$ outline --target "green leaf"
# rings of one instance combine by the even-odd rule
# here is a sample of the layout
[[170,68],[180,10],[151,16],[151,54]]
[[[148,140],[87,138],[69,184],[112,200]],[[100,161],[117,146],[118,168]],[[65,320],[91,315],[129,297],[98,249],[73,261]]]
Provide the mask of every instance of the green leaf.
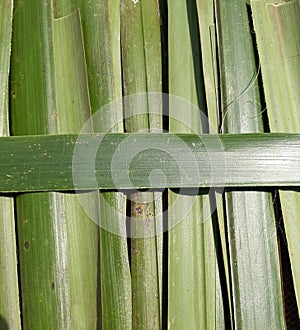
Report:
[[[161,99],[152,104],[146,92],[161,92],[161,80],[160,27],[158,2],[154,0],[148,1],[140,1],[123,0],[121,4],[121,40],[124,96],[128,96],[124,101],[124,108],[126,132],[130,132],[162,130],[162,117],[159,112],[162,107]],[[161,325],[161,302],[162,236],[160,235],[162,226],[162,209],[161,194],[149,192],[138,192],[130,195],[131,205],[130,233],[131,237],[132,302],[133,306],[133,329],[159,329]],[[145,93],[138,96],[130,96],[130,94]],[[143,114],[139,114],[142,108],[146,110]]]
[[[17,265],[16,242],[14,210],[14,202],[12,197],[1,197],[0,198],[0,328],[7,329],[21,329],[20,311],[18,282]],[[8,82],[10,63],[12,26],[13,8],[13,1],[5,1],[0,3],[0,74],[1,78],[0,85],[0,136],[9,136],[8,110]]]
[[[113,106],[119,103],[112,103],[122,97],[121,66],[120,35],[120,0],[93,0],[87,6],[87,1],[75,1],[79,6],[82,17],[85,45],[91,107],[94,114],[93,120],[94,132],[123,132],[123,110],[121,106]],[[123,193],[105,192],[100,192],[100,269],[101,283],[102,323],[103,329],[131,329],[132,323],[131,282],[126,235],[126,198]],[[111,106],[105,105],[112,102]]]
[[[271,193],[251,191],[244,192],[238,191],[226,192],[226,209],[232,294],[233,304],[234,324],[236,328],[284,328],[284,321],[279,261],[275,219]],[[223,115],[223,125],[225,133],[254,133],[263,131],[262,110],[258,86],[256,67],[246,4],[237,0],[223,2],[219,1],[217,5],[217,20],[220,66],[221,92],[222,98],[221,103]]]
[[[57,193],[20,194],[16,200],[20,262],[20,273],[22,296],[22,317],[24,329],[44,328],[48,329],[67,328],[81,329],[83,326],[95,329],[97,321],[97,272],[98,256],[97,252],[98,236],[97,226],[85,215],[75,194]],[[76,13],[60,20],[52,20],[51,1],[25,3],[17,0],[15,9],[12,60],[11,107],[12,131],[15,135],[28,134],[78,133],[90,113],[85,72],[85,67],[79,18]],[[98,199],[90,195],[91,208],[98,209]]]
[[[205,89],[205,93],[207,104],[207,108],[209,123],[209,128],[210,134],[218,133],[220,126],[220,113],[219,86],[217,48],[215,9],[215,5],[214,1],[208,0],[196,0],[200,34],[203,74]],[[215,193],[210,196],[212,205],[216,205],[217,209],[213,214],[213,221],[217,224],[215,230],[215,240],[218,265],[222,270],[217,269],[217,286],[220,286],[217,290],[216,303],[220,310],[216,312],[218,317],[216,320],[216,328],[220,329],[225,327],[224,318],[224,313],[228,324],[232,318],[232,313],[230,301],[230,292],[228,252],[226,242],[225,222],[223,209],[222,205],[223,201],[223,196],[219,193]],[[221,276],[220,281],[218,276]],[[225,309],[228,305],[228,310]],[[218,237],[220,241],[217,241]]]
[[216,133],[218,129],[219,121],[218,115],[219,107],[218,93],[217,86],[218,88],[217,65],[216,32],[215,24],[214,1],[208,0],[196,0],[197,6],[201,45],[201,51],[203,67],[203,77],[205,85],[205,93],[206,97],[209,121],[210,131],[212,133]]
[[[172,188],[190,188],[194,187],[207,188],[211,186],[218,187],[253,187],[282,186],[298,187],[300,182],[299,155],[300,136],[296,134],[244,134],[229,135],[157,134],[131,134],[89,134],[75,135],[29,136],[0,138],[0,156],[7,161],[0,166],[0,192],[44,191],[59,190],[74,190],[74,185],[77,190],[93,189]],[[149,182],[149,173],[154,169],[162,169],[166,177],[166,182],[162,181],[160,176],[153,176]],[[115,152],[120,153],[124,158],[124,162],[119,162],[114,168],[114,177],[111,166]],[[134,154],[138,146],[143,145],[143,152],[126,165],[127,155]],[[172,154],[176,155],[176,159],[172,158]],[[211,176],[218,172],[219,176]],[[117,184],[113,181],[118,178]]]
[[[178,329],[189,328],[193,329],[216,328],[216,287],[221,288],[217,285],[215,250],[212,224],[210,214],[210,203],[208,194],[201,196],[187,190],[187,195],[176,193],[169,190],[169,246],[168,250],[169,264],[168,291],[168,323],[171,328]],[[170,106],[169,110],[170,122],[170,133],[194,133],[207,132],[204,117],[200,118],[200,112],[206,112],[205,95],[202,76],[200,44],[198,32],[198,22],[196,1],[168,1],[169,16],[168,20],[169,42],[169,80]],[[184,98],[187,105],[183,108],[179,107],[172,95]],[[180,170],[184,170],[181,162],[179,162]],[[182,146],[181,150],[187,148]]]
[[74,1],[72,0],[52,0],[53,17],[56,19],[61,18],[62,18],[65,16],[66,16],[75,11],[75,8],[73,4]]
[[[299,73],[300,59],[299,49],[300,41],[299,31],[300,29],[300,4],[298,0],[293,1],[278,2],[270,1],[251,1],[254,24],[261,67],[270,128],[271,132],[300,133],[300,117],[299,113],[300,95],[300,77]],[[300,316],[300,246],[299,242],[300,232],[300,196],[299,192],[284,191],[280,190],[280,198],[292,269],[295,289],[298,303],[298,311]]]
[[[98,220],[99,197],[97,192],[85,194],[83,198],[87,200],[96,218],[92,219],[85,213],[77,196],[73,194],[56,194],[52,197],[57,207],[55,217],[55,229],[56,259],[61,258],[57,263],[57,285],[62,287],[57,289],[62,291],[58,301],[65,310],[66,316],[65,322],[75,329],[94,328],[99,321],[98,316],[99,312],[98,281],[99,254],[98,249],[98,223],[94,222]],[[57,119],[58,133],[62,134],[79,132],[86,121],[91,116],[87,83],[86,68],[80,17],[78,12],[53,21],[53,36]],[[66,258],[68,266],[68,271],[64,270]]]
[[[47,130],[46,120],[47,116],[44,109],[55,111],[54,76],[53,71],[52,38],[50,1],[37,4],[33,2],[29,5],[16,0],[14,12],[11,75],[11,124],[12,134],[45,134]],[[16,199],[16,205],[18,230],[20,273],[20,287],[22,295],[22,321],[25,329],[42,326],[46,324],[55,327],[59,327],[58,310],[55,286],[55,252],[52,222],[50,212],[50,194],[23,194]],[[45,251],[45,254],[37,259],[35,251]],[[27,11],[31,11],[31,17],[29,21]],[[26,29],[26,38],[24,38],[24,29]],[[31,10],[34,5],[36,10]]]

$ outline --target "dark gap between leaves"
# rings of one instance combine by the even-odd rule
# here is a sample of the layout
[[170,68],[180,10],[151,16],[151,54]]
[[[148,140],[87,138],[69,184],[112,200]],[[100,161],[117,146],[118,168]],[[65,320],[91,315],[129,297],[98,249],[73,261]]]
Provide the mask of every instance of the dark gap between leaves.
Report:
[[295,330],[300,329],[300,321],[298,317],[298,311],[296,298],[292,272],[291,267],[290,258],[288,249],[283,217],[278,190],[277,189],[273,195],[275,215],[277,223],[277,227],[278,245],[280,260],[281,276],[283,292],[283,299],[285,319],[286,325],[287,330]]

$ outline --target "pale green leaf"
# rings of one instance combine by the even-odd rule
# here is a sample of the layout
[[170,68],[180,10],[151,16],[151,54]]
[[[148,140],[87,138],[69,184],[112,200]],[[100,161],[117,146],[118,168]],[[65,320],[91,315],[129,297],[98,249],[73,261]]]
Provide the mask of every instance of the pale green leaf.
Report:
[[[19,329],[21,328],[18,284],[17,263],[16,241],[14,211],[14,206],[13,197],[0,197],[0,328],[7,329],[5,328]],[[5,1],[0,3],[0,74],[1,78],[0,83],[0,136],[5,136],[9,135],[8,111],[8,82],[10,62],[12,25],[13,9],[13,1]]]
[[[156,130],[161,131],[162,119],[157,112],[162,106],[161,102],[152,105],[148,98],[147,92],[161,92],[161,68],[159,11],[158,2],[154,0],[137,2],[129,0],[123,0],[121,4],[121,40],[124,96],[128,96],[124,102],[125,126],[127,132],[149,131]],[[150,192],[138,192],[130,195],[131,205],[130,233],[131,237],[131,261],[132,281],[133,329],[159,329],[161,325],[161,302],[162,238],[157,229],[162,226],[161,195]],[[136,98],[129,95],[142,93]],[[145,110],[143,114],[139,114],[141,109]],[[155,107],[154,114],[151,106]]]
[[[208,195],[198,196],[193,192],[191,197],[188,189],[186,195],[169,190],[169,236],[168,240],[169,244],[168,251],[169,262],[168,291],[168,326],[172,329],[181,329],[186,328],[195,329],[216,328],[216,284],[217,278],[215,252],[212,224],[210,216],[210,204]],[[200,117],[201,111],[205,112],[206,108],[201,63],[200,39],[198,41],[198,22],[196,2],[168,1],[168,8],[169,12],[168,21],[169,38],[168,43],[169,51],[169,87],[170,99],[169,118],[170,132],[174,133],[207,132],[204,117]],[[177,97],[173,99],[172,95],[183,98],[186,102],[184,107],[180,107]]]
[[[253,16],[260,62],[261,62],[262,75],[268,113],[269,123],[271,132],[300,133],[300,117],[299,113],[300,95],[300,76],[299,72],[300,62],[300,55],[299,51],[300,43],[300,4],[299,0],[292,1],[282,1],[278,2],[270,1],[251,1]],[[280,191],[280,198],[291,263],[298,306],[299,316],[300,314],[300,262],[300,246],[299,242],[300,232],[300,192]]]
[[[280,272],[275,219],[271,193],[251,191],[244,192],[238,191],[226,192],[226,209],[229,252],[234,323],[236,328],[272,328],[280,329],[284,327],[284,321]],[[221,93],[222,97],[221,104],[223,116],[223,129],[225,133],[263,132],[263,128],[261,100],[258,87],[257,72],[246,4],[237,0],[223,2],[218,2],[217,8],[218,40],[220,64]]]
[[[77,0],[82,17],[86,56],[90,99],[93,116],[93,127],[95,132],[123,132],[123,110],[121,104],[116,101],[122,97],[120,38],[120,0],[95,0],[88,3],[84,0]],[[101,281],[102,325],[104,329],[128,329],[132,327],[131,280],[129,265],[126,235],[126,198],[123,193],[107,192],[100,192],[100,275]]]
[[[92,328],[96,327],[98,305],[97,301],[98,227],[86,215],[80,205],[75,194],[53,193],[22,194],[17,197],[17,211],[20,267],[20,285],[22,293],[22,319],[24,329],[44,328],[48,329],[65,328],[82,329],[82,326]],[[52,134],[65,132],[78,133],[81,127],[90,114],[88,99],[80,21],[77,13],[67,17],[53,21],[52,5],[51,1],[25,3],[17,0],[15,11],[12,60],[11,99],[11,122],[13,134]],[[90,196],[91,206],[97,209],[98,197],[94,200]],[[43,150],[45,159],[49,158],[47,151]],[[28,11],[32,15],[28,20]]]

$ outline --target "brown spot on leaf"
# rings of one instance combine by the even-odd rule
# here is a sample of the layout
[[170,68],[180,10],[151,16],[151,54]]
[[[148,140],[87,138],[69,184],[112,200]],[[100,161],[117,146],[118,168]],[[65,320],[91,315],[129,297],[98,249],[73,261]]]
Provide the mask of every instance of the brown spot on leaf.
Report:
[[25,249],[28,250],[29,248],[29,243],[27,240],[24,245]]
[[131,249],[133,253],[138,254],[139,252],[139,251],[136,247],[132,246]]
[[140,214],[142,214],[143,211],[141,207],[138,207],[137,209],[136,207],[136,211]]

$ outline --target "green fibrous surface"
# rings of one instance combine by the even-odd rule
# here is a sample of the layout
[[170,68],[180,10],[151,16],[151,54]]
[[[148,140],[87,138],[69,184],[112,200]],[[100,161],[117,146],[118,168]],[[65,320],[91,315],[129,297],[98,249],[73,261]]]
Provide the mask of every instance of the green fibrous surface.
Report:
[[[141,1],[122,0],[121,5],[121,39],[122,55],[123,85],[125,98],[124,103],[125,126],[126,132],[131,133],[140,131],[149,132],[162,130],[162,104],[159,98],[154,104],[150,102],[148,93],[155,92],[161,92],[161,79],[160,28],[159,9],[157,0]],[[131,242],[132,301],[133,315],[133,329],[161,329],[161,298],[162,244],[162,194],[149,192],[137,192],[129,196],[131,207],[130,230]],[[139,96],[131,96],[139,92]]]
[[[81,329],[85,327],[94,328],[97,322],[97,309],[99,305],[97,301],[98,227],[87,216],[81,207],[76,195],[64,193],[40,193],[20,194],[16,200],[20,263],[20,285],[22,293],[22,312],[24,329],[42,328],[46,329],[65,328]],[[25,3],[21,1],[16,1],[13,27],[16,31],[13,36],[11,95],[11,126],[13,135],[79,133],[81,127],[90,115],[80,21],[78,12],[59,19],[53,19],[52,5],[51,1]],[[90,207],[96,211],[98,198],[89,193]],[[48,151],[43,150],[45,158]],[[39,143],[35,146],[40,147]]]
[[[15,229],[14,208],[14,202],[12,197],[2,196],[0,199],[0,328],[6,329],[9,328],[17,330],[21,328],[20,312],[18,283],[17,264],[16,239]],[[5,1],[0,4],[0,74],[1,78],[0,83],[0,136],[9,136],[8,106],[8,86],[10,62],[11,48],[12,21],[13,13],[13,1]]]
[[[299,72],[300,60],[300,55],[299,51],[300,39],[299,33],[300,27],[299,14],[300,16],[300,4],[299,0],[292,1],[251,1],[251,5],[258,50],[260,61],[270,129],[271,132],[294,133],[300,133],[300,117],[299,113],[300,93],[300,76]],[[292,270],[297,301],[298,301],[298,312],[300,316],[300,247],[299,243],[300,231],[300,196],[299,192],[287,191],[280,190],[280,198]]]

